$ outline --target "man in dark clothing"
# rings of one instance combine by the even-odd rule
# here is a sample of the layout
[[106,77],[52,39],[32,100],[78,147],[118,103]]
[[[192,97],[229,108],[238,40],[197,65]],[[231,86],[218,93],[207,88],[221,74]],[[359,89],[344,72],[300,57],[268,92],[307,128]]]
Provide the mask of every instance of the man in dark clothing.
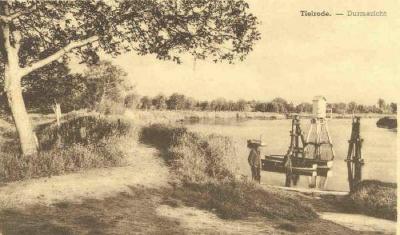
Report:
[[251,150],[248,159],[249,164],[251,168],[252,175],[252,179],[259,182],[260,184],[261,175],[260,177],[261,167],[261,160],[259,147],[260,145],[252,143],[249,147]]

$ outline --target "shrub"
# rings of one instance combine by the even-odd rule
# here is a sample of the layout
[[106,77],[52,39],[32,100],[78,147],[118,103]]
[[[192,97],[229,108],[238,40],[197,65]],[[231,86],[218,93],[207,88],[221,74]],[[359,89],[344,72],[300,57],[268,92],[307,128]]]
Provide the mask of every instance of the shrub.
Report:
[[56,124],[49,125],[47,124],[38,127],[37,132],[41,147],[45,149],[50,149],[54,147],[58,141],[65,146],[70,146],[77,143],[85,145],[92,143],[98,143],[111,137],[125,135],[129,132],[131,128],[130,124],[119,119],[113,120],[114,119],[92,116],[83,116],[79,117],[75,117],[72,119],[62,123],[59,129]]
[[358,184],[353,191],[350,196],[351,200],[356,210],[365,214],[386,219],[397,220],[397,184],[393,183],[386,183],[375,180],[365,180]]
[[105,100],[96,106],[96,111],[103,114],[108,115],[120,115],[124,113],[125,109],[124,103],[122,101],[118,101],[118,102],[108,99],[105,99]]
[[377,122],[376,125],[379,127],[387,128],[390,129],[397,128],[397,118],[389,117],[382,117],[384,118],[380,118]]
[[162,124],[153,124],[142,128],[140,135],[140,140],[145,143],[152,145],[162,150],[167,150],[168,148],[178,144],[178,140],[184,135],[187,134],[187,129],[183,127],[175,127]]
[[[126,151],[129,144],[133,144],[136,140],[134,129],[127,122],[111,119],[98,118],[91,116],[86,116],[72,119],[63,123],[60,130],[57,135],[57,128],[53,125],[45,125],[40,127],[38,133],[39,138],[42,138],[41,146],[44,147],[37,155],[26,157],[20,155],[15,147],[11,148],[2,146],[2,152],[0,152],[0,181],[13,181],[62,174],[70,172],[74,172],[85,169],[104,167],[119,166],[126,164],[127,155]],[[85,138],[83,138],[76,132],[83,127],[87,130]],[[11,138],[9,142],[3,145],[10,146],[11,141],[17,147],[17,138]]]
[[233,178],[233,175],[229,169],[229,159],[234,153],[234,149],[232,143],[229,138],[213,135],[203,137],[197,134],[189,132],[183,127],[176,127],[157,124],[142,128],[140,138],[144,143],[153,145],[157,147],[162,151],[167,162],[177,174],[176,174],[183,182],[204,182],[212,180],[222,180],[228,178]]
[[125,152],[118,147],[119,138],[111,138],[103,145],[98,146],[91,144],[85,146],[81,144],[73,144],[66,148],[55,148],[41,152],[37,155],[27,157],[16,154],[0,154],[0,181],[13,181],[39,177],[44,177],[54,175],[58,175],[71,172],[74,172],[85,169],[104,167],[121,166],[126,163],[127,156]]

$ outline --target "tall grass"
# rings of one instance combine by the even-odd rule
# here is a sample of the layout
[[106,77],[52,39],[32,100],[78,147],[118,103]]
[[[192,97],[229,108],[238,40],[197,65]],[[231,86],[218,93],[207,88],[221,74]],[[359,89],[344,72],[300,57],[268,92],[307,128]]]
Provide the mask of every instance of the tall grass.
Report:
[[189,132],[183,127],[177,127],[158,124],[154,124],[142,129],[140,136],[141,140],[145,143],[153,145],[161,149],[167,162],[175,172],[177,177],[185,183],[201,183],[216,180],[230,179],[234,177],[229,158],[235,156],[235,149],[229,138],[214,135],[202,136]]
[[177,186],[170,196],[172,200],[166,200],[170,202],[177,199],[182,201],[189,206],[196,206],[203,209],[207,209],[216,212],[219,217],[226,219],[235,219],[244,218],[254,213],[260,215],[270,218],[284,219],[291,220],[316,218],[317,216],[311,206],[283,192],[276,192],[266,191],[261,189],[251,182],[243,181],[235,179],[233,169],[231,165],[232,159],[236,156],[234,147],[230,138],[213,135],[203,136],[187,131],[185,127],[177,127],[166,125],[154,124],[143,128],[141,132],[140,138],[142,142],[152,145],[160,149],[166,161],[171,168],[175,176],[181,180],[182,184]]
[[58,175],[66,173],[79,171],[84,169],[125,165],[128,156],[126,151],[127,145],[135,141],[135,133],[130,123],[116,119],[104,118],[89,116],[84,116],[65,121],[60,128],[53,124],[48,124],[41,126],[37,129],[37,134],[40,141],[41,150],[38,155],[26,157],[19,154],[18,143],[15,133],[13,132],[8,133],[10,138],[2,145],[0,156],[0,181],[13,181],[45,176]]
[[356,211],[361,212],[365,214],[386,219],[397,220],[397,184],[393,183],[386,183],[375,180],[365,180],[356,186],[354,191],[350,195],[351,202],[355,208]]
[[65,122],[62,122],[60,127],[57,127],[56,124],[47,124],[37,127],[37,133],[40,143],[41,148],[46,149],[54,148],[54,145],[60,142],[65,146],[69,146],[73,144],[84,144],[82,145],[94,144],[99,145],[102,141],[106,141],[109,137],[121,136],[126,135],[131,130],[130,123],[121,120],[116,118],[108,118],[97,116],[84,116],[80,117],[76,117]]

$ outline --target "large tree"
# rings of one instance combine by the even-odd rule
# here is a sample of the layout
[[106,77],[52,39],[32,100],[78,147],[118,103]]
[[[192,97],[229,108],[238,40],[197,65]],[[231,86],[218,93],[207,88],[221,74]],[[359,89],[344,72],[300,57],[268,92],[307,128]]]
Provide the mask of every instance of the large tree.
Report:
[[[28,75],[23,77],[22,82],[23,97],[28,110],[33,110],[37,112],[46,113],[51,112],[54,105],[59,104],[62,108],[63,112],[68,112],[73,110],[85,108],[91,110],[104,110],[104,103],[111,101],[114,103],[119,103],[123,106],[126,96],[134,94],[133,86],[128,83],[126,79],[126,73],[119,67],[108,61],[100,61],[98,64],[89,66],[83,74],[77,73],[72,73],[69,67],[64,63],[52,63],[51,66],[46,66],[33,72]],[[0,91],[4,91],[4,84],[0,79]],[[0,94],[0,102],[5,102],[3,94]]]
[[173,110],[180,110],[184,108],[185,98],[186,97],[182,94],[177,93],[173,93],[168,99],[166,102],[167,104],[168,109]]
[[34,1],[2,1],[0,7],[1,61],[4,77],[5,91],[20,141],[22,154],[27,155],[36,154],[35,138],[23,98],[21,82],[23,77],[43,67],[58,61],[67,59],[71,53],[81,56],[83,61],[94,63],[98,57],[96,53],[100,50],[114,55],[131,50],[136,51],[139,55],[154,54],[160,59],[166,59],[181,62],[179,55],[183,53],[190,54],[199,59],[204,59],[208,57],[215,61],[227,60],[231,62],[236,59],[243,60],[252,49],[254,42],[259,39],[259,33],[256,28],[257,18],[248,12],[249,5],[243,0],[226,0],[222,1],[206,0],[150,0],[90,1],[86,0],[70,1]]
[[85,83],[88,91],[83,94],[83,100],[80,102],[86,105],[85,106],[93,110],[96,110],[104,113],[109,107],[107,107],[110,102],[114,105],[120,104],[122,107],[124,104],[124,100],[126,95],[130,92],[132,92],[133,86],[128,83],[126,78],[127,74],[123,69],[118,66],[114,65],[108,61],[102,61],[97,64],[89,66],[89,68],[85,72],[83,77],[87,79]]
[[86,108],[85,104],[82,101],[87,90],[86,78],[80,74],[76,74],[70,73],[70,69],[65,64],[59,63],[53,63],[54,66],[46,66],[31,73],[23,78],[22,81],[23,96],[26,101],[27,110],[35,110],[42,113],[47,113],[52,111],[52,107],[57,103],[61,105],[63,112],[68,112],[75,109]]
[[167,108],[167,103],[166,105],[167,99],[167,97],[161,94],[158,95],[152,99],[152,104],[155,108],[159,110],[163,110]]

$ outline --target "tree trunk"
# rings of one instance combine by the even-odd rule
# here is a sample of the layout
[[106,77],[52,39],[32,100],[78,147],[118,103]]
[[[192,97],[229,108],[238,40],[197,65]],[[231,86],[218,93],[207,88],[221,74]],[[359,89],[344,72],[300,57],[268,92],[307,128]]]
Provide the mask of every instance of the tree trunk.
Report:
[[[38,142],[36,136],[33,131],[32,127],[25,105],[22,94],[21,80],[22,76],[21,69],[19,65],[19,57],[18,53],[20,48],[20,44],[21,36],[20,32],[12,29],[10,21],[4,21],[0,23],[3,38],[1,47],[4,54],[4,79],[5,87],[4,87],[7,97],[9,106],[11,110],[13,118],[20,141],[21,153],[26,156],[37,154],[38,148]],[[9,16],[9,5],[12,2],[2,2],[1,7],[5,16]]]
[[26,156],[37,154],[38,144],[37,139],[33,131],[31,123],[25,105],[22,94],[22,89],[20,83],[20,78],[11,76],[12,72],[6,69],[5,74],[5,80],[8,85],[5,91],[7,95],[9,106],[10,106],[13,118],[19,138],[22,154]]

